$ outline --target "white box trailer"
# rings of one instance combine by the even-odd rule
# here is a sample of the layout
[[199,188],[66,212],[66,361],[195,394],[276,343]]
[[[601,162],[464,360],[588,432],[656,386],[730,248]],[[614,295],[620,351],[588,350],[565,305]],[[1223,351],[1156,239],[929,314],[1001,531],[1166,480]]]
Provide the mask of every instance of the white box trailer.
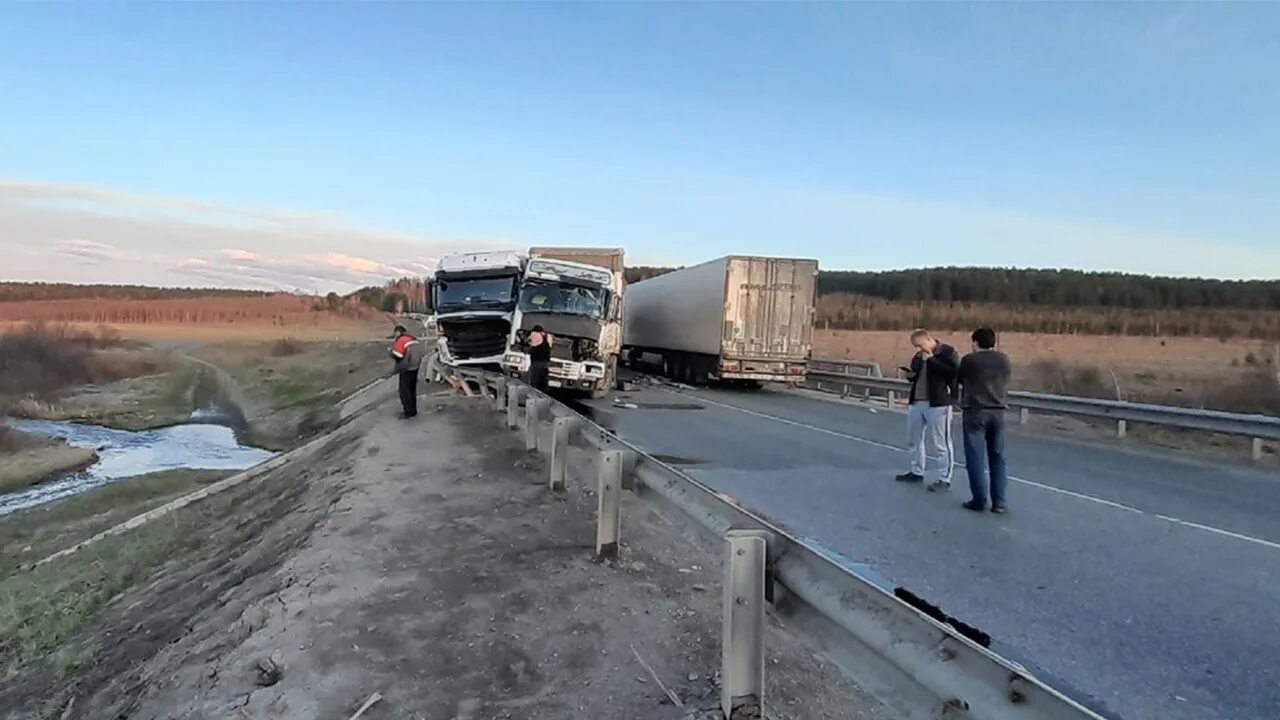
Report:
[[624,309],[624,352],[633,363],[645,355],[659,356],[665,374],[679,381],[698,385],[710,380],[760,382],[800,382],[804,377],[811,352],[818,266],[817,260],[729,256],[641,281],[627,287]]

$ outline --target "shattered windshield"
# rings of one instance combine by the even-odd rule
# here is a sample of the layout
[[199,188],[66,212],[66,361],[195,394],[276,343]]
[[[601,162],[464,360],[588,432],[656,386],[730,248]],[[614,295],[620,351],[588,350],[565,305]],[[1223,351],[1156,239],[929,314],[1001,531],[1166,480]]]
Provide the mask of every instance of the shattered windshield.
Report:
[[604,315],[606,291],[600,288],[595,288],[565,283],[531,281],[526,283],[522,289],[519,300],[519,307],[522,312],[542,312],[581,315],[599,319]]
[[500,278],[477,278],[450,280],[442,280],[437,283],[435,304],[437,311],[454,311],[466,309],[498,309],[509,308],[514,301],[515,277],[502,277]]

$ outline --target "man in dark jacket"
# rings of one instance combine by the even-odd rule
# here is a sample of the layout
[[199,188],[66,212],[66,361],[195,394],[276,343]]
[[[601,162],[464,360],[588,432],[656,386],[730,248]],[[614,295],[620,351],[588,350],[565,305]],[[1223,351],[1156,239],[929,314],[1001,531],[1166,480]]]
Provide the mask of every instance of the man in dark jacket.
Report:
[[936,469],[937,478],[929,487],[930,491],[944,491],[950,489],[954,457],[951,434],[952,406],[956,399],[956,380],[960,359],[955,348],[940,342],[926,330],[918,329],[911,334],[910,340],[916,352],[907,371],[907,377],[911,382],[908,401],[908,472],[897,476],[899,482],[923,482],[926,459],[926,442],[930,450],[929,454]]
[[541,325],[535,325],[528,336],[526,344],[530,359],[529,384],[534,388],[542,392],[546,392],[548,388],[549,374],[549,367],[552,347],[554,346],[554,336],[546,332]]
[[985,510],[988,497],[988,470],[991,511],[998,514],[1006,512],[1007,473],[1004,452],[1005,412],[1007,408],[1007,389],[1011,375],[1011,365],[1008,357],[996,349],[996,332],[989,328],[980,328],[971,335],[973,352],[961,360],[958,377],[962,390],[964,451],[972,498],[964,504],[965,508],[979,512]]
[[395,338],[390,353],[395,362],[395,371],[399,376],[399,393],[403,411],[403,417],[407,419],[417,415],[417,387],[419,370],[425,355],[425,347],[402,326],[396,326],[394,330]]

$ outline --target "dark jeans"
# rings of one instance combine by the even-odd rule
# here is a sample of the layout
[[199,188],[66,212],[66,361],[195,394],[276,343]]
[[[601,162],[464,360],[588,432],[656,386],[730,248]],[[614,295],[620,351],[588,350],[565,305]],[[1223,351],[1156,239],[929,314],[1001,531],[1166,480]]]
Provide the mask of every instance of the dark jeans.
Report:
[[530,365],[529,376],[529,383],[531,387],[542,392],[546,392],[548,388],[549,370],[549,362],[532,361]]
[[988,500],[987,483],[988,469],[990,474],[990,500],[994,508],[1006,504],[1007,473],[1004,453],[1005,411],[997,409],[979,409],[965,408],[963,412],[963,430],[966,465],[973,501],[984,503]]
[[404,413],[408,418],[417,415],[417,398],[418,370],[407,370],[399,373],[399,393]]

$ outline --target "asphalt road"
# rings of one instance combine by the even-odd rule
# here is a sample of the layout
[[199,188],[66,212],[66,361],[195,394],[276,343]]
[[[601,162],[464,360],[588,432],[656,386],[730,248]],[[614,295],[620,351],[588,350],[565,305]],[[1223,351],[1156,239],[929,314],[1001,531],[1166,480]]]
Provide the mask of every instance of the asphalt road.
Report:
[[[975,514],[958,507],[968,496],[963,468],[956,469],[954,491],[940,494],[892,481],[903,469],[904,415],[802,392],[645,388],[618,397],[639,407],[626,409],[606,400],[591,403],[598,421],[699,479],[855,563],[867,563],[888,581],[908,588],[993,636],[995,650],[1034,669],[1040,676],[1102,714],[1125,720],[1280,719],[1280,476],[1273,472],[1163,457],[1158,454],[1016,433],[1008,438],[1011,481],[1009,515]],[[956,427],[957,460],[964,459]]]

